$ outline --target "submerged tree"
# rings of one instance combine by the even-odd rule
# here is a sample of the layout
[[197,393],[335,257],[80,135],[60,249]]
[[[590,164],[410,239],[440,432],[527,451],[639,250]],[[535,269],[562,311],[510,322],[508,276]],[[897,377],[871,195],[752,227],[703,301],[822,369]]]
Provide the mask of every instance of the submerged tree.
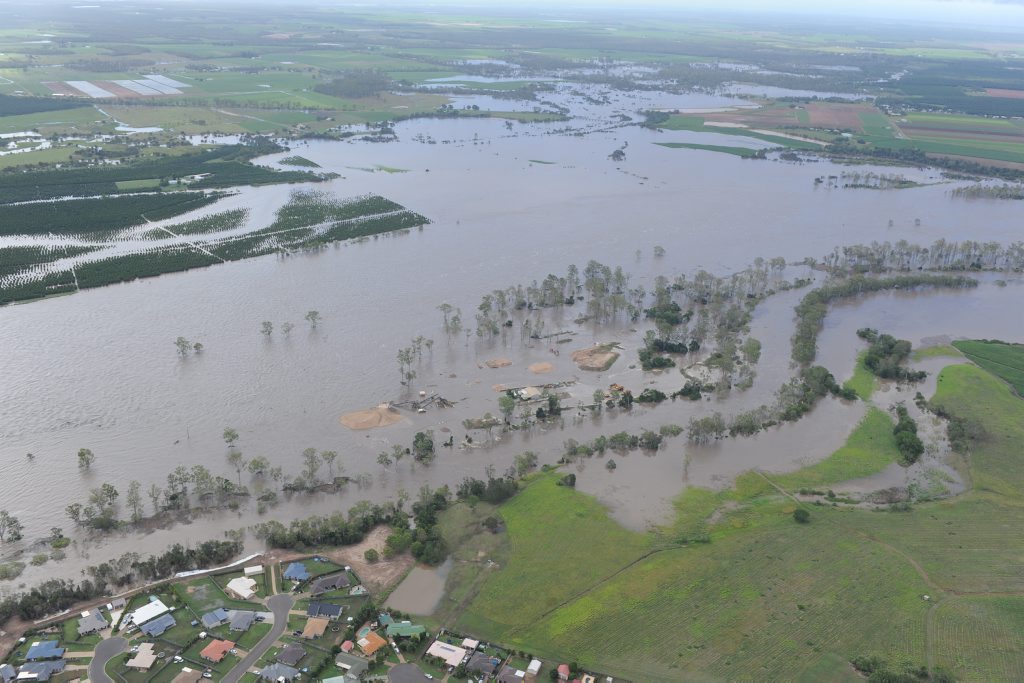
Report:
[[79,449],[77,456],[79,469],[90,469],[95,459],[95,456],[91,450],[87,448]]
[[305,320],[309,322],[310,326],[315,329],[322,318],[319,312],[315,310],[309,310],[304,317]]

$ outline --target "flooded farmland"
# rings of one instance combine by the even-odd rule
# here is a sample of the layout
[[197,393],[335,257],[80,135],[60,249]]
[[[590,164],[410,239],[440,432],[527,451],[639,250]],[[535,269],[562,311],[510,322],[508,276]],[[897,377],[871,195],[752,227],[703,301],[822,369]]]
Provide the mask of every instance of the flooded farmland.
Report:
[[[105,481],[124,491],[130,481],[162,485],[173,466],[201,464],[234,480],[221,433],[229,425],[242,434],[237,445],[246,457],[263,456],[292,476],[300,472],[304,447],[340,452],[335,468],[350,476],[369,475],[340,494],[294,495],[267,514],[281,521],[347,508],[360,499],[378,500],[483,475],[489,464],[503,472],[523,450],[534,450],[543,464],[557,461],[564,441],[687,421],[715,410],[730,414],[767,402],[791,373],[788,344],[799,290],[773,296],[757,308],[751,328],[764,347],[754,387],[722,401],[678,402],[577,418],[568,410],[563,424],[503,435],[468,449],[440,449],[433,464],[380,467],[376,455],[428,428],[462,441],[464,419],[498,411],[496,386],[575,381],[567,407],[614,381],[637,391],[647,386],[678,390],[681,378],[674,370],[657,376],[634,368],[639,334],[628,325],[575,325],[571,309],[548,321],[549,329],[572,329],[577,335],[557,356],[546,343],[522,344],[517,332],[491,340],[459,336],[446,340],[437,306],[444,301],[462,308],[468,321],[481,294],[595,261],[621,266],[650,291],[655,277],[707,270],[721,276],[744,268],[756,257],[817,258],[839,245],[876,240],[930,243],[936,239],[1011,242],[1019,239],[1019,207],[1012,202],[956,200],[935,171],[902,171],[925,185],[897,191],[825,189],[813,179],[843,170],[825,162],[752,161],[710,152],[664,148],[655,141],[737,145],[736,136],[651,130],[613,125],[613,113],[657,105],[650,95],[598,105],[574,100],[570,122],[508,124],[499,118],[416,120],[398,123],[398,142],[311,141],[260,161],[272,165],[288,154],[300,154],[341,177],[314,187],[348,197],[378,193],[430,218],[434,223],[419,231],[288,256],[269,256],[1,308],[0,501],[26,523],[27,542],[44,537],[54,525],[72,531],[63,508]],[[687,485],[725,487],[737,473],[755,467],[781,472],[824,457],[842,443],[864,408],[828,399],[801,421],[751,437],[692,449],[679,437],[655,454],[629,453],[612,473],[597,459],[580,464],[579,488],[596,494],[622,523],[634,529],[667,521],[671,500]],[[840,378],[849,376],[860,344],[853,331],[868,324],[916,343],[933,336],[1021,338],[1024,324],[1018,315],[1020,282],[1001,287],[989,279],[974,291],[876,295],[834,309],[819,340],[819,361]],[[211,512],[190,524],[89,540],[77,534],[64,562],[26,570],[23,581],[77,573],[83,566],[127,550],[152,553],[174,542],[198,542],[261,520],[253,502],[235,511]],[[405,414],[399,425],[357,432],[341,425],[341,414],[415,396],[420,390],[445,396],[455,407]],[[234,208],[250,208],[250,220],[265,225],[299,185],[246,189],[182,220]],[[566,351],[608,341],[622,342],[624,356],[605,373],[580,372]],[[411,390],[401,385],[395,352],[418,334],[434,339]],[[744,104],[730,98],[666,96],[663,106],[703,108]],[[204,344],[204,353],[180,358],[172,342],[181,335]],[[97,454],[90,470],[78,470],[75,454],[82,447]],[[554,366],[540,380],[527,367],[540,361]],[[311,308],[323,317],[314,329],[302,320]],[[484,361],[500,357],[512,362],[493,370]],[[278,332],[260,335],[261,321],[272,321]],[[627,154],[621,163],[608,158],[618,148]],[[285,321],[296,325],[288,336],[278,330]],[[666,249],[662,259],[651,255],[655,244]]]

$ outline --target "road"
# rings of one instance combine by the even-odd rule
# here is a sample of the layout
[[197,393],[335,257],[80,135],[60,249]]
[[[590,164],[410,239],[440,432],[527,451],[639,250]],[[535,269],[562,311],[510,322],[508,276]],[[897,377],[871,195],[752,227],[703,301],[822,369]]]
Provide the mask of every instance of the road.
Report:
[[104,668],[108,661],[117,655],[125,651],[127,647],[127,640],[118,636],[101,641],[95,648],[94,656],[89,666],[89,678],[92,683],[113,683],[112,679],[106,675]]
[[[241,678],[260,658],[283,633],[287,629],[289,613],[294,602],[291,596],[284,594],[271,596],[267,601],[267,605],[274,614],[274,623],[269,633],[222,679],[223,683],[237,683]],[[92,679],[97,683],[96,679]]]

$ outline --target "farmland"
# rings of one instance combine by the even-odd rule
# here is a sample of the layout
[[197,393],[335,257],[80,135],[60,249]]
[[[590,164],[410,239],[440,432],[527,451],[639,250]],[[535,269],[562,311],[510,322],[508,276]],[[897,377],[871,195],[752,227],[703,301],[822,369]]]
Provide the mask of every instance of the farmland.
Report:
[[993,341],[958,341],[953,343],[954,347],[975,363],[1008,382],[1019,395],[1024,395],[1024,345]]
[[[941,373],[935,403],[951,414],[977,424],[985,436],[971,443],[970,470],[975,488],[959,498],[917,505],[910,512],[882,512],[809,505],[811,524],[794,524],[791,513],[797,505],[758,474],[743,475],[733,491],[717,493],[691,489],[680,498],[676,525],[647,535],[623,531],[596,502],[570,488],[557,486],[556,474],[538,474],[520,495],[498,510],[507,524],[511,554],[506,567],[490,575],[457,624],[467,630],[541,654],[578,660],[596,668],[650,680],[754,675],[766,679],[844,679],[852,675],[848,662],[857,655],[877,656],[890,663],[912,662],[972,679],[1017,679],[1024,673],[1024,642],[1019,629],[1024,593],[1015,559],[1021,552],[1021,482],[1014,444],[1024,438],[1024,404],[994,377],[973,366],[950,366]],[[834,483],[878,469],[896,458],[889,416],[873,409],[842,449],[821,464],[789,475],[768,477],[785,488]],[[564,583],[551,565],[561,557],[583,558],[584,577]],[[677,533],[696,524],[710,531],[705,543],[679,543]]]

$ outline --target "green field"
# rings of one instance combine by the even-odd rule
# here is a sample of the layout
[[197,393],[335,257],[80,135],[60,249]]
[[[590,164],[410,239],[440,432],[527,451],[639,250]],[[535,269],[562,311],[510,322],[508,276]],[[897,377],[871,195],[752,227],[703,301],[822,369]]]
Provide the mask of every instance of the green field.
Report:
[[754,156],[758,150],[749,148],[728,146],[710,145],[691,143],[678,143],[674,142],[664,143],[653,143],[665,147],[675,149],[693,149],[731,154],[743,158],[749,158]]
[[747,137],[787,148],[803,150],[821,150],[821,145],[778,135],[762,133],[746,128],[725,127],[705,125],[705,120],[702,116],[686,115],[673,115],[667,121],[657,124],[658,128],[669,130],[681,130]]
[[853,389],[861,399],[865,401],[869,400],[875,388],[876,381],[874,376],[863,363],[865,352],[858,355],[853,375],[843,386]]
[[971,360],[987,370],[1007,381],[1019,395],[1024,396],[1024,345],[1007,343],[996,341],[955,341],[953,346]]
[[[482,575],[482,585],[455,625],[467,632],[558,661],[573,660],[597,670],[645,681],[724,679],[783,680],[857,680],[848,662],[857,655],[880,656],[894,667],[909,664],[947,670],[964,680],[1019,680],[1024,674],[1024,574],[1019,573],[1019,558],[1024,555],[1024,477],[1017,444],[1024,442],[1024,405],[1001,382],[979,368],[960,365],[942,371],[935,402],[954,415],[977,422],[985,436],[975,443],[968,460],[973,489],[957,498],[917,505],[906,513],[809,504],[811,524],[795,524],[791,513],[797,505],[758,474],[743,475],[731,492],[688,489],[678,502],[676,524],[647,534],[624,531],[590,496],[556,485],[557,474],[540,474],[499,511],[507,526],[509,559],[505,567]],[[872,409],[842,448],[824,462],[789,475],[769,475],[773,483],[787,488],[832,483],[878,471],[896,459],[889,416]],[[451,539],[456,548],[467,548],[467,524],[453,524],[463,535]],[[699,528],[706,530],[705,542],[679,543]]]

